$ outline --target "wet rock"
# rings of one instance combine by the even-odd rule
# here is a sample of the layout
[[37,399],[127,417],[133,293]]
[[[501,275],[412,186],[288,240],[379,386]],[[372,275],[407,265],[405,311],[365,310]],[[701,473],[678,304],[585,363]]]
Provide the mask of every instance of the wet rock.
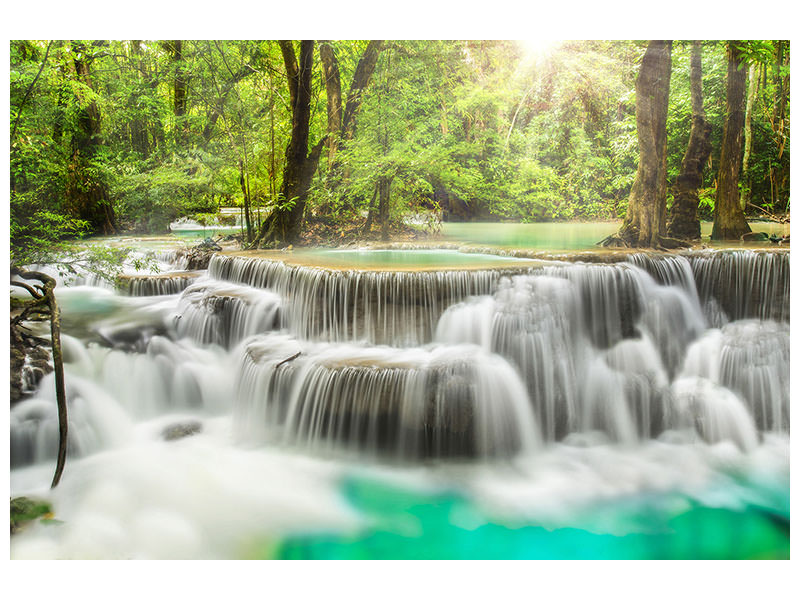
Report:
[[179,258],[184,258],[186,261],[186,270],[202,270],[207,268],[213,254],[222,249],[215,244],[214,247],[196,246],[192,248],[179,252]]
[[189,421],[185,422],[172,424],[166,427],[162,432],[162,436],[165,441],[173,441],[194,435],[200,433],[202,430],[202,424],[198,421]]
[[22,336],[20,332],[12,327],[11,336],[10,367],[10,400],[12,405],[30,395],[37,387],[42,378],[53,370],[50,353],[47,348],[48,344],[47,340],[28,335]]
[[101,328],[96,331],[103,345],[119,350],[130,352],[145,352],[151,338],[158,335],[162,336],[166,335],[166,327],[162,324],[150,324],[144,325],[140,323],[132,323],[119,326],[110,326]]

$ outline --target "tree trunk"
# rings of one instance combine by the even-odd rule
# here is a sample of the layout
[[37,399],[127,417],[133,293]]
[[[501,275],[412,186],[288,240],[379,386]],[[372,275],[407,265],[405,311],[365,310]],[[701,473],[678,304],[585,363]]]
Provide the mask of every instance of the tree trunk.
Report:
[[389,205],[391,185],[393,177],[380,177],[378,185],[379,194],[378,203],[378,214],[381,230],[381,241],[389,241]]
[[[336,159],[337,152],[343,148],[346,142],[354,138],[356,126],[356,116],[360,108],[364,90],[368,85],[376,67],[383,40],[371,40],[364,51],[355,70],[350,86],[344,110],[342,110],[342,101],[341,80],[338,62],[330,42],[321,42],[320,47],[320,55],[325,75],[327,99],[328,123],[328,171],[326,184],[330,190],[339,185],[342,178],[348,178],[347,173],[342,174]],[[345,207],[352,208],[351,202],[345,202]]]
[[692,125],[688,144],[682,161],[681,170],[675,185],[675,195],[667,230],[670,236],[681,239],[692,240],[700,238],[700,225],[697,214],[699,200],[698,191],[702,183],[702,174],[712,149],[710,138],[711,126],[706,119],[703,106],[701,46],[699,41],[693,41],[691,57],[690,85],[692,105]]
[[[748,88],[745,113],[744,130],[744,155],[742,165],[742,177],[744,178],[748,173],[749,160],[752,149],[752,115],[757,89],[757,84],[758,80],[756,68],[756,63],[750,65],[748,76]],[[748,185],[743,187],[740,194],[740,204],[743,211],[749,200],[749,190],[750,186],[748,181]]]
[[243,196],[243,201],[244,215],[246,226],[246,231],[247,241],[250,242],[253,237],[253,229],[251,216],[249,190],[246,185],[243,160],[239,158],[240,184]]
[[[141,40],[132,40],[130,43],[131,55],[130,60],[134,71],[136,71],[141,82],[140,87],[135,88],[129,99],[129,110],[135,113],[136,109],[140,102],[142,94],[141,91],[145,86],[149,86],[148,75],[141,47]],[[143,158],[147,159],[150,153],[147,124],[139,114],[130,121],[130,140],[132,149],[141,154]]]
[[370,81],[377,64],[378,58],[383,45],[383,40],[370,40],[358,64],[349,90],[342,120],[341,138],[348,141],[354,137],[356,128],[356,116],[360,108],[364,92]]
[[311,86],[314,40],[301,40],[299,64],[291,41],[279,40],[286,68],[292,111],[292,129],[291,138],[286,151],[286,161],[283,172],[283,178],[279,194],[279,204],[264,221],[257,242],[258,246],[296,242],[300,233],[309,188],[326,138],[324,138],[309,152],[308,147],[309,129],[311,109]]
[[186,123],[185,118],[187,110],[187,81],[183,63],[184,61],[182,44],[182,40],[172,40],[167,43],[167,47],[171,53],[170,59],[173,77],[173,111],[175,118],[175,142],[179,145],[184,141],[186,132]]
[[340,72],[337,58],[329,41],[320,41],[319,51],[324,73],[327,98],[328,139],[327,143],[329,165],[333,165],[335,155],[338,143],[338,137],[341,133],[342,113],[342,106]]
[[[101,115],[95,100],[88,101],[79,95],[77,99],[79,107],[77,126],[72,137],[72,157],[68,182],[67,201],[69,212],[76,218],[87,221],[94,232],[109,234],[116,232],[115,216],[104,182],[93,174],[95,167],[93,163],[102,145],[101,134]],[[91,90],[90,59],[86,46],[80,42],[73,42],[73,59],[76,76],[79,82]]]
[[367,218],[362,230],[362,234],[368,234],[370,231],[374,217],[376,201],[379,191],[380,185],[379,183],[375,185],[373,194],[368,207],[368,213]]
[[671,71],[671,41],[654,40],[650,42],[643,58],[636,84],[636,113],[639,160],[635,179],[630,193],[626,217],[617,235],[603,241],[603,245],[618,245],[632,247],[661,247],[672,244],[664,237],[666,232],[666,122]]
[[742,158],[742,150],[746,80],[747,73],[743,67],[743,59],[740,52],[733,43],[728,43],[728,66],[726,90],[726,120],[724,125],[718,177],[718,185],[715,206],[715,215],[711,238],[715,240],[738,239],[750,230],[739,202],[738,182]]

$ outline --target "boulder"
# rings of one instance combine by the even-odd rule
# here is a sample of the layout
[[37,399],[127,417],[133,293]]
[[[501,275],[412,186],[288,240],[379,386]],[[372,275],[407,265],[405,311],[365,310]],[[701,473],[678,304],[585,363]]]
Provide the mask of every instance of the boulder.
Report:
[[186,422],[177,423],[167,426],[162,432],[162,436],[165,441],[173,441],[187,437],[202,432],[202,424],[198,421],[188,421]]

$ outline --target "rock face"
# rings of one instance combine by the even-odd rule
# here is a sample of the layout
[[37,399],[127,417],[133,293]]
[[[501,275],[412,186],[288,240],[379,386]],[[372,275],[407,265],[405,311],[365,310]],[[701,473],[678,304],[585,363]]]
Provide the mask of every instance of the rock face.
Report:
[[23,336],[12,325],[11,336],[10,367],[10,398],[11,404],[18,402],[35,390],[42,378],[53,370],[50,352],[46,347],[48,342],[44,339],[31,336]]
[[213,254],[222,250],[222,249],[215,241],[210,238],[206,238],[203,242],[193,247],[180,252],[180,258],[186,259],[186,270],[200,270],[207,269],[210,261]]

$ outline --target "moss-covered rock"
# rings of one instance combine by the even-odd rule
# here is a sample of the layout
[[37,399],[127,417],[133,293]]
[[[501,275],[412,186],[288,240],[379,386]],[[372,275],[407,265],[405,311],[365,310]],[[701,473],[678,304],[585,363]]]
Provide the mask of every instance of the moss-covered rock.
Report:
[[29,523],[43,517],[47,517],[52,514],[52,507],[50,503],[46,501],[26,497],[11,498],[10,502],[10,533],[13,534],[19,531]]

